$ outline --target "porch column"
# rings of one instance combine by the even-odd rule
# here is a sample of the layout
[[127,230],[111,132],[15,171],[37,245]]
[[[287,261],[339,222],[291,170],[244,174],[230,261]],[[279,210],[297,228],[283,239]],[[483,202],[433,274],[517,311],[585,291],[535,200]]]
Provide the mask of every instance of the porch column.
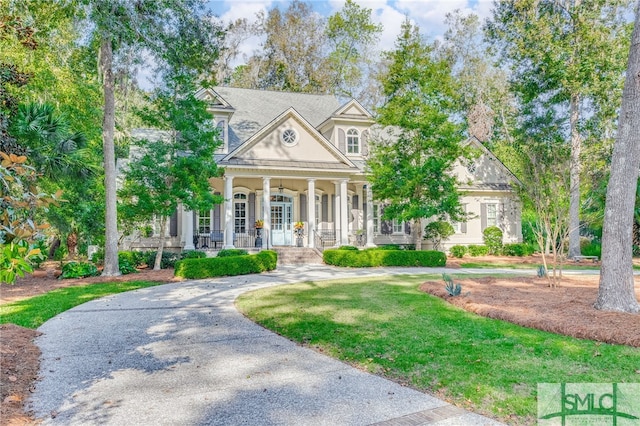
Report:
[[340,218],[341,226],[340,239],[341,245],[348,245],[348,224],[347,185],[348,179],[344,179],[340,181]]
[[263,177],[262,208],[262,218],[264,222],[263,232],[262,239],[262,249],[268,249],[268,247],[270,236],[270,177]]
[[334,202],[333,211],[333,218],[335,238],[335,245],[336,247],[340,246],[341,239],[340,234],[342,228],[341,224],[340,203],[340,181],[334,181],[334,187],[335,195],[333,198]]
[[224,208],[225,206],[224,236],[224,240],[223,249],[231,249],[235,248],[233,244],[234,231],[233,216],[233,176],[225,176],[225,180],[224,195],[225,201]]
[[307,209],[308,231],[308,247],[313,248],[315,247],[315,229],[316,225],[315,208],[315,179],[308,179],[308,192],[307,199],[308,205]]
[[182,230],[184,241],[184,250],[194,250],[195,248],[193,241],[194,233],[194,212],[187,210],[182,204]]
[[373,214],[373,199],[371,185],[366,183],[366,197],[367,211],[367,215],[365,219],[366,223],[366,247],[374,247],[376,246],[373,241],[374,237]]

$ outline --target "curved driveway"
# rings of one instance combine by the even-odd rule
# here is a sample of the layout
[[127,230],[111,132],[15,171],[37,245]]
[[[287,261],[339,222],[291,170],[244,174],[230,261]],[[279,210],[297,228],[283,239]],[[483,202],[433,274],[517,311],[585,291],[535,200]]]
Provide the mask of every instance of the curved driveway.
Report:
[[[38,329],[44,334],[35,341],[42,350],[41,378],[28,405],[45,424],[66,425],[364,425],[372,424],[397,425],[439,424],[460,425],[499,424],[495,421],[462,410],[436,398],[353,368],[343,363],[302,347],[251,322],[235,309],[234,300],[241,293],[257,288],[300,281],[399,274],[442,273],[444,268],[411,268],[341,269],[317,265],[280,267],[275,271],[263,274],[173,283],[107,297],[78,306],[50,320]],[[461,273],[466,271],[458,269],[449,272]]]

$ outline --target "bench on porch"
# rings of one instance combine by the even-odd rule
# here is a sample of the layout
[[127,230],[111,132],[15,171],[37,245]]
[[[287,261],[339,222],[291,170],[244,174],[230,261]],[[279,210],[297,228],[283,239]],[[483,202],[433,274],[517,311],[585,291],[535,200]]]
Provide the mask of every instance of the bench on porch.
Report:
[[224,233],[221,231],[213,231],[210,236],[211,244],[214,245],[214,248],[217,248],[218,243],[222,244],[224,240]]
[[575,256],[574,255],[573,260],[578,263],[583,260],[590,260],[595,263],[596,262],[599,260],[598,256],[590,256],[578,255],[580,256]]

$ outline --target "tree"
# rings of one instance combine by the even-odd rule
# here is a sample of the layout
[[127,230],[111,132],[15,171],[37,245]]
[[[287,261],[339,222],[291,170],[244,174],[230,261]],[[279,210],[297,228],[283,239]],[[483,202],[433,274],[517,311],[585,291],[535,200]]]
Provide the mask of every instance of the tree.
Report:
[[351,0],[347,0],[342,9],[327,19],[326,34],[331,50],[329,54],[329,64],[332,75],[331,79],[332,93],[350,98],[359,98],[357,91],[362,91],[367,68],[374,61],[371,49],[378,41],[383,27],[379,24],[374,24],[371,19],[371,9],[362,7]]
[[372,147],[370,157],[367,162],[374,196],[387,204],[383,215],[384,219],[395,219],[414,222],[413,227],[417,250],[421,248],[422,236],[421,218],[459,221],[464,220],[456,179],[451,173],[454,162],[464,154],[462,126],[451,120],[455,112],[453,87],[448,63],[433,59],[433,49],[425,43],[416,27],[407,19],[402,25],[401,33],[396,41],[396,50],[384,54],[391,64],[382,82],[386,102],[377,112],[377,122],[383,126],[393,126],[372,136]]
[[124,217],[137,221],[159,219],[160,231],[154,269],[160,269],[167,221],[176,210],[180,203],[190,210],[209,210],[224,200],[221,196],[212,194],[209,179],[222,175],[214,160],[214,152],[221,142],[213,125],[213,117],[206,110],[206,103],[195,98],[195,86],[182,77],[157,93],[153,109],[146,112],[147,121],[162,132],[158,137],[134,141],[137,150],[132,153],[132,158],[126,169],[123,188],[119,191]]
[[[149,54],[161,65],[168,62],[175,62],[179,57],[186,65],[194,67],[202,64],[203,59],[216,60],[220,33],[207,14],[202,13],[202,3],[196,0],[142,0],[134,3],[121,0],[91,0],[90,5],[90,17],[95,27],[95,37],[99,42],[99,62],[103,82],[104,104],[103,127],[103,146],[105,177],[105,258],[103,275],[110,276],[120,275],[117,256],[118,244],[115,153],[114,144],[115,122],[115,99],[114,54],[125,49]],[[209,63],[208,71],[212,69],[213,64]]]
[[635,10],[635,27],[632,37],[621,107],[618,130],[611,163],[611,171],[607,191],[603,235],[602,260],[598,297],[594,305],[596,309],[620,311],[634,313],[640,312],[640,306],[635,296],[632,257],[634,211],[640,162],[640,2]]
[[580,178],[582,171],[582,160],[581,156],[583,141],[590,139],[590,133],[599,134],[598,130],[616,109],[628,40],[626,14],[629,10],[630,0],[595,0],[591,1],[571,0],[516,0],[497,3],[486,29],[490,40],[500,47],[506,63],[511,67],[514,89],[523,103],[528,103],[537,98],[546,100],[556,115],[564,120],[565,138],[571,147],[570,174],[570,191],[569,258],[580,254]]

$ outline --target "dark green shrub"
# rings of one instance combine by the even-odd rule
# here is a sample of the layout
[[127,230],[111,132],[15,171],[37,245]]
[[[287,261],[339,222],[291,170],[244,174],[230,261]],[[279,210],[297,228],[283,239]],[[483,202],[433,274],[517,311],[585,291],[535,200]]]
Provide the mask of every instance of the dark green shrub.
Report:
[[62,272],[59,278],[60,279],[82,278],[99,275],[99,271],[97,270],[96,266],[90,263],[84,262],[69,262],[62,267]]
[[67,255],[67,248],[61,245],[54,251],[54,257],[53,255],[54,260],[58,261],[62,261]]
[[531,245],[524,243],[513,243],[511,244],[505,244],[502,249],[502,253],[506,256],[518,256],[520,257],[533,255],[534,251]]
[[121,258],[119,256],[119,270],[121,274],[125,275],[133,273],[136,273],[137,271],[136,267],[125,257]]
[[466,254],[468,250],[466,246],[462,245],[455,245],[450,248],[450,252],[452,256],[457,258],[461,258]]
[[501,253],[502,245],[503,233],[501,229],[495,226],[491,226],[486,228],[483,232],[483,240],[485,245],[488,249],[490,255],[497,255]]
[[468,247],[468,251],[470,255],[474,257],[487,255],[489,251],[487,246],[480,245],[469,245]]
[[183,251],[180,255],[180,259],[197,258],[205,258],[207,257],[206,253],[202,251],[192,250],[186,250],[188,251]]
[[[175,263],[179,260],[179,255],[178,253],[163,251],[161,259],[161,269],[171,268],[175,267]],[[153,268],[155,261],[157,251],[148,251],[144,253],[144,263],[146,263],[149,268]]]
[[370,250],[356,251],[348,250],[328,249],[323,252],[323,259],[325,263],[332,265],[346,267],[365,267],[388,266],[444,266],[446,262],[446,257],[444,253],[437,251],[417,251],[395,250]]
[[91,260],[91,262],[97,265],[104,265],[105,251],[104,247],[100,247],[92,256],[90,260]]
[[591,242],[591,243],[584,245],[581,249],[582,255],[589,256],[598,256],[598,258],[601,258],[601,244],[597,242]]
[[447,274],[442,274],[443,279],[445,282],[445,289],[450,296],[458,296],[461,294],[461,290],[462,290],[461,284],[457,283],[454,284],[454,283],[451,277]]
[[423,238],[432,241],[434,250],[440,250],[442,241],[447,239],[455,233],[455,230],[451,224],[445,221],[435,221],[426,225],[424,231]]
[[338,248],[340,250],[355,251],[359,251],[359,249],[357,247],[348,245],[345,245]]
[[218,252],[217,257],[224,257],[243,256],[248,255],[248,251],[244,249],[223,249]]
[[142,265],[142,264],[146,262],[146,257],[144,253],[139,251],[120,251],[118,254],[119,263],[120,261],[125,260],[134,267],[138,267]]
[[223,276],[231,276],[258,273],[275,269],[277,264],[277,253],[269,250],[265,250],[255,255],[245,255],[227,256],[211,258],[193,258],[181,260],[176,263],[175,274],[177,276],[190,279],[198,279]]

